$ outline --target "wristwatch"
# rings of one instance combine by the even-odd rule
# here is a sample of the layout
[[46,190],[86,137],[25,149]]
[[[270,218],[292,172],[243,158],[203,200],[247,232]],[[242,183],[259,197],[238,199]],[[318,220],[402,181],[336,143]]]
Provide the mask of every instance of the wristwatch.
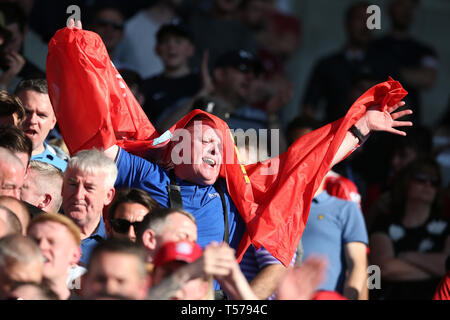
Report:
[[359,140],[359,144],[361,144],[366,140],[367,136],[364,136],[358,128],[357,129],[354,125],[348,130]]

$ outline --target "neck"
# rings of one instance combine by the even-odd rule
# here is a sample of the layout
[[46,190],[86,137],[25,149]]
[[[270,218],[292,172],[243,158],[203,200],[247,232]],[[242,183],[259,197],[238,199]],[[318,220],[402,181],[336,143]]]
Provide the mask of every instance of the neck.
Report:
[[59,300],[66,300],[68,299],[70,295],[70,291],[66,283],[67,277],[61,276],[59,278],[51,279],[46,279],[44,280],[47,285],[50,289],[56,293],[59,298]]
[[402,221],[405,227],[416,227],[421,225],[429,218],[431,211],[431,206],[428,202],[418,201],[408,201],[406,205],[405,211],[405,215]]
[[82,226],[78,225],[80,229],[81,233],[81,239],[83,240],[87,238],[93,234],[99,226],[100,222],[100,216],[97,217],[99,218],[94,221],[91,221],[88,223]]
[[34,149],[32,151],[32,156],[43,153],[45,151],[45,147],[43,143],[39,145]]
[[390,34],[393,38],[401,40],[406,39],[407,39],[410,37],[410,33],[408,29],[393,29]]
[[179,78],[187,75],[190,73],[190,69],[188,65],[186,64],[182,66],[177,68],[169,69],[165,69],[164,71],[164,75],[169,78]]

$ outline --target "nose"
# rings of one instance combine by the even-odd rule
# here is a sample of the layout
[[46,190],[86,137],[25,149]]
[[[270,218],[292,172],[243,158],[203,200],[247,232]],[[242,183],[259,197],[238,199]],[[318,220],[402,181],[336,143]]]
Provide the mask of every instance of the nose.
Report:
[[132,242],[136,242],[136,235],[135,231],[134,226],[130,226],[129,230],[128,231],[128,237]]
[[119,287],[118,289],[117,281],[113,279],[107,279],[105,285],[105,291],[109,294],[120,294]]

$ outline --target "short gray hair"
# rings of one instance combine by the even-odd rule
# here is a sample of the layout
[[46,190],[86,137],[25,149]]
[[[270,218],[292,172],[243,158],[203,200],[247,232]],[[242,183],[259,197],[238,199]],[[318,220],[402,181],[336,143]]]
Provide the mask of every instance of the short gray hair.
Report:
[[118,174],[118,170],[116,165],[114,161],[106,156],[103,152],[97,149],[92,149],[88,150],[83,150],[79,152],[70,159],[66,170],[71,169],[78,169],[84,172],[93,173],[97,173],[100,171],[106,174],[106,178],[104,182],[107,187],[114,187],[115,182]]

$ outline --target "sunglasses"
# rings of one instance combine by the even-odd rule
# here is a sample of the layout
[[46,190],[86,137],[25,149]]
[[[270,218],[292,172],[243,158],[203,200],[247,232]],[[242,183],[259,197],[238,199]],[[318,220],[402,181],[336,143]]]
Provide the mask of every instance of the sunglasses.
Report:
[[127,220],[123,219],[111,219],[110,222],[112,228],[115,232],[123,234],[128,233],[130,226],[133,226],[135,231],[140,223],[139,221],[131,222]]
[[437,177],[433,177],[425,174],[419,174],[421,173],[413,175],[413,178],[416,182],[423,183],[429,182],[432,186],[437,187],[440,185],[440,181]]
[[114,28],[115,30],[122,31],[124,27],[125,26],[121,23],[119,23],[103,19],[97,19],[96,22],[97,25],[100,26],[105,27],[110,26]]

